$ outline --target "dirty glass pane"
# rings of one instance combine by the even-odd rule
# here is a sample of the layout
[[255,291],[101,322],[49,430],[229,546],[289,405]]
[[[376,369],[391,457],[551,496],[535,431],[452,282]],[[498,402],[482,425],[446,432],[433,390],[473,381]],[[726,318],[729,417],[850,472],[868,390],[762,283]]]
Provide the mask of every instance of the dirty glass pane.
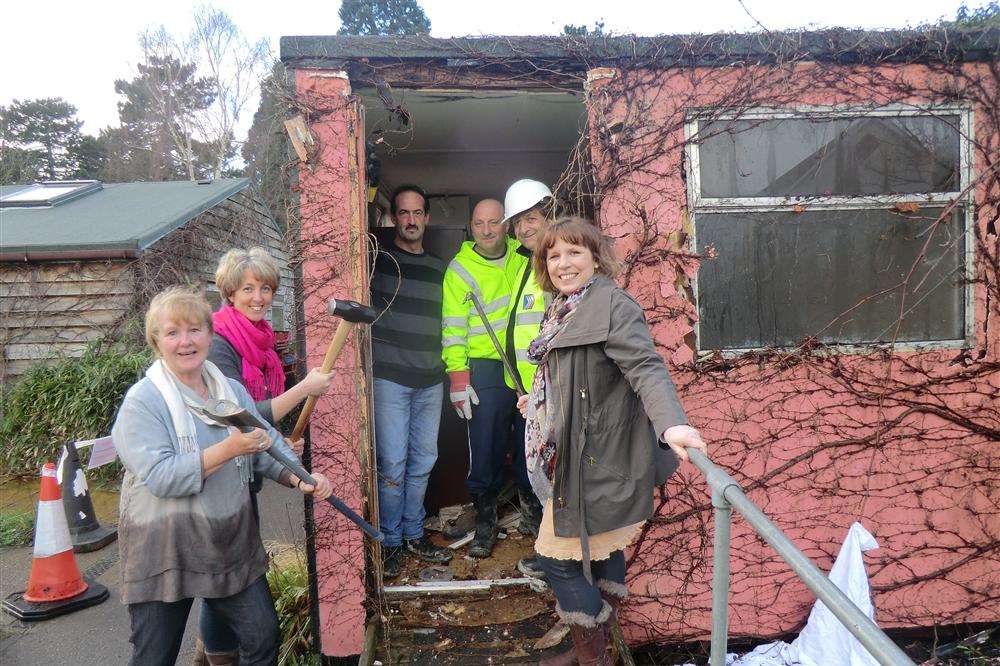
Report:
[[703,122],[698,133],[704,139],[699,149],[701,195],[708,197],[764,197],[899,194],[960,191],[959,116],[947,116],[887,117],[861,117],[817,120],[800,118]]
[[[701,350],[795,345],[811,335],[826,343],[859,343],[891,340],[898,318],[903,279],[913,264],[917,265],[906,289],[905,314],[896,341],[956,340],[964,338],[964,213],[957,212],[931,232],[941,208],[928,208],[906,215],[886,210],[729,213],[696,215],[696,232],[700,251],[712,245],[718,257],[702,261],[698,277]],[[917,259],[930,234],[926,256]]]

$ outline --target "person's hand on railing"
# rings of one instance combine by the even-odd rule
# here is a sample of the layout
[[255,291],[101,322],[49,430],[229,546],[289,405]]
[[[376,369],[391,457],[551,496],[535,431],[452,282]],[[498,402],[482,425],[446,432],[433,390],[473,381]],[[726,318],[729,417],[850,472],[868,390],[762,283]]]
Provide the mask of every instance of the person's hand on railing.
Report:
[[681,461],[687,461],[689,458],[686,448],[691,448],[699,450],[707,456],[707,447],[698,430],[688,425],[677,425],[669,428],[663,433],[662,440],[666,442],[678,457]]

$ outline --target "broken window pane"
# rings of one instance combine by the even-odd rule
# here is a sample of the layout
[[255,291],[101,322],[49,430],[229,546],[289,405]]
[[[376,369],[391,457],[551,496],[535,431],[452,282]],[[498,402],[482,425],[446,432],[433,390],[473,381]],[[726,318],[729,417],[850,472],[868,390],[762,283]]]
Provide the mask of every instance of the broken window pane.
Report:
[[702,122],[698,133],[703,140],[699,147],[701,194],[706,197],[763,197],[903,194],[960,191],[959,119],[957,115],[929,116],[907,117],[852,117],[836,119],[814,119],[796,118]]
[[[960,340],[964,338],[964,213],[956,210],[943,224],[933,225],[944,209],[936,207],[903,214],[887,210],[840,210],[697,214],[697,242],[700,250],[713,245],[718,257],[702,261],[698,277],[701,350],[791,346],[812,335],[826,343],[858,343],[891,341],[900,310],[903,280],[913,264],[917,264],[907,286],[903,320],[896,341]],[[920,260],[920,250],[931,236],[925,256]]]

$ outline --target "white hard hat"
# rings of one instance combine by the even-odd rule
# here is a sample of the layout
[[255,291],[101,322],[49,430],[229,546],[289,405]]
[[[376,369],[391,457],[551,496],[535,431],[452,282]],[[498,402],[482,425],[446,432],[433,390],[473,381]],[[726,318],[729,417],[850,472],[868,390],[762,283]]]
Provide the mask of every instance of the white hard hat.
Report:
[[538,181],[529,179],[522,179],[513,183],[506,192],[504,204],[505,222],[545,201],[553,196],[549,188],[544,184]]

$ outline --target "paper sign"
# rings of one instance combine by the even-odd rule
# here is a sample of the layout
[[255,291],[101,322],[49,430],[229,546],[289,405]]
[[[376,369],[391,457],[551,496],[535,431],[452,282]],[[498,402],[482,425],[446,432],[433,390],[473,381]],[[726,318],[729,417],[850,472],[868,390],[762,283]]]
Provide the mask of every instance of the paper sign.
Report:
[[117,457],[117,453],[113,445],[112,438],[109,436],[98,439],[77,443],[78,450],[83,445],[93,445],[86,469],[89,471],[114,461]]

